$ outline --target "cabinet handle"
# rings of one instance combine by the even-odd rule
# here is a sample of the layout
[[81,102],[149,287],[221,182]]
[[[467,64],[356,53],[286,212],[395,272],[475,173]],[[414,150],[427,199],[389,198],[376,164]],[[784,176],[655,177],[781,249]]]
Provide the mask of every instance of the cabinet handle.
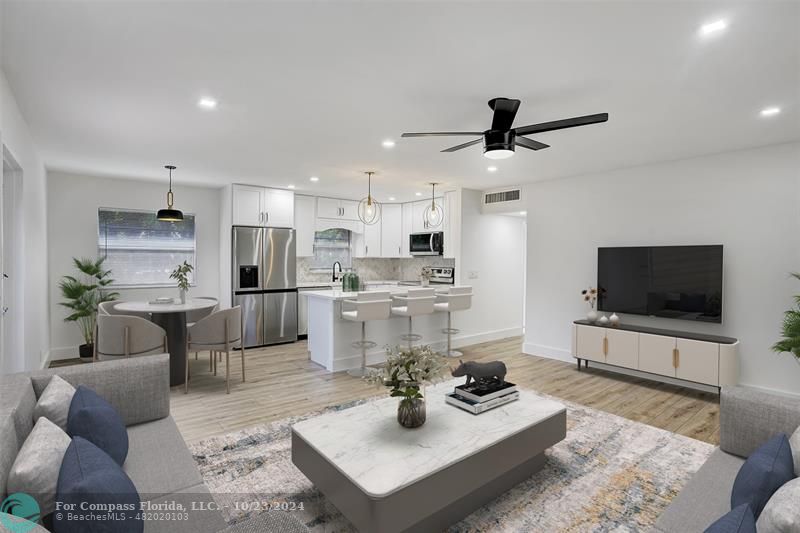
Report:
[[269,221],[269,213],[267,212],[265,212],[265,223],[268,223]]
[[604,356],[607,356],[608,350],[608,339],[605,337],[604,336],[603,343],[603,350]]
[[680,353],[679,349],[675,348],[676,362],[676,368],[679,368],[680,364]]

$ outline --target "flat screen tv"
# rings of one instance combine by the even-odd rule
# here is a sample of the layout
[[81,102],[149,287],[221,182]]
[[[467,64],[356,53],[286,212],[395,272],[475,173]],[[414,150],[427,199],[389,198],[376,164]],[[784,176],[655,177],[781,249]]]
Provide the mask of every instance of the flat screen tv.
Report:
[[634,314],[716,323],[722,323],[723,245],[701,245],[696,246],[608,247],[598,248],[598,311]]

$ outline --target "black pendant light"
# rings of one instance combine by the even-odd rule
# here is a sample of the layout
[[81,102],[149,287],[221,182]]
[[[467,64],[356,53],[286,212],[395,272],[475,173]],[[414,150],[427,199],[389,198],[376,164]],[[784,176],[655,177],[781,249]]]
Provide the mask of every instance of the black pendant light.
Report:
[[171,188],[172,176],[172,171],[176,169],[177,167],[173,165],[165,165],[165,168],[169,170],[169,190],[167,194],[167,209],[160,209],[157,214],[157,220],[164,221],[174,222],[183,220],[183,213],[179,210],[173,208],[173,193]]

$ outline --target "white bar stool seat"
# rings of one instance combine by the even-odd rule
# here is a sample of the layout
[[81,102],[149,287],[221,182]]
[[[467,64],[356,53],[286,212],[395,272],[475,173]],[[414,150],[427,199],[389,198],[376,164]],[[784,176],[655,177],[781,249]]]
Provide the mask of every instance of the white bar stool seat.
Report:
[[461,331],[452,327],[452,312],[466,310],[471,307],[472,295],[472,286],[451,286],[446,292],[437,294],[437,301],[434,306],[436,312],[447,312],[447,327],[441,331],[447,335],[447,351],[446,353],[448,357],[462,357],[462,353],[451,349],[452,339],[452,334],[457,334]]
[[[355,347],[360,348],[362,353],[362,362],[359,368],[348,370],[348,374],[355,377],[362,377],[366,375],[366,352],[368,348],[376,347],[377,343],[366,340],[366,322],[376,320],[384,320],[389,318],[391,313],[391,300],[389,291],[379,292],[359,292],[355,300],[349,299],[343,299],[341,317],[346,320],[361,323],[361,340],[351,344]],[[351,310],[345,310],[345,306],[354,308]]]
[[392,296],[393,299],[404,305],[392,306],[391,311],[391,315],[398,316],[408,317],[409,329],[408,334],[401,335],[401,339],[409,342],[409,348],[411,348],[414,341],[422,340],[422,336],[413,333],[413,327],[412,320],[414,316],[430,314],[434,312],[434,306],[436,299],[434,288],[417,288],[408,290],[407,296]]

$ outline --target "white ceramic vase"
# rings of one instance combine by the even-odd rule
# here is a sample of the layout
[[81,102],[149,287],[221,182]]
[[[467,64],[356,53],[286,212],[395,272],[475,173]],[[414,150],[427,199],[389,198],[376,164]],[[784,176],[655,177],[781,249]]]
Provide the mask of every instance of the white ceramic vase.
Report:
[[598,317],[598,315],[597,311],[593,308],[591,308],[589,312],[587,314],[587,320],[592,323],[596,321]]
[[180,300],[181,304],[185,304],[186,302],[187,295],[187,291],[181,289],[179,290]]
[[609,320],[612,326],[618,326],[620,322],[620,320],[619,316],[614,313],[609,317]]
[[598,324],[603,325],[607,325],[609,322],[608,316],[602,315],[597,321]]

